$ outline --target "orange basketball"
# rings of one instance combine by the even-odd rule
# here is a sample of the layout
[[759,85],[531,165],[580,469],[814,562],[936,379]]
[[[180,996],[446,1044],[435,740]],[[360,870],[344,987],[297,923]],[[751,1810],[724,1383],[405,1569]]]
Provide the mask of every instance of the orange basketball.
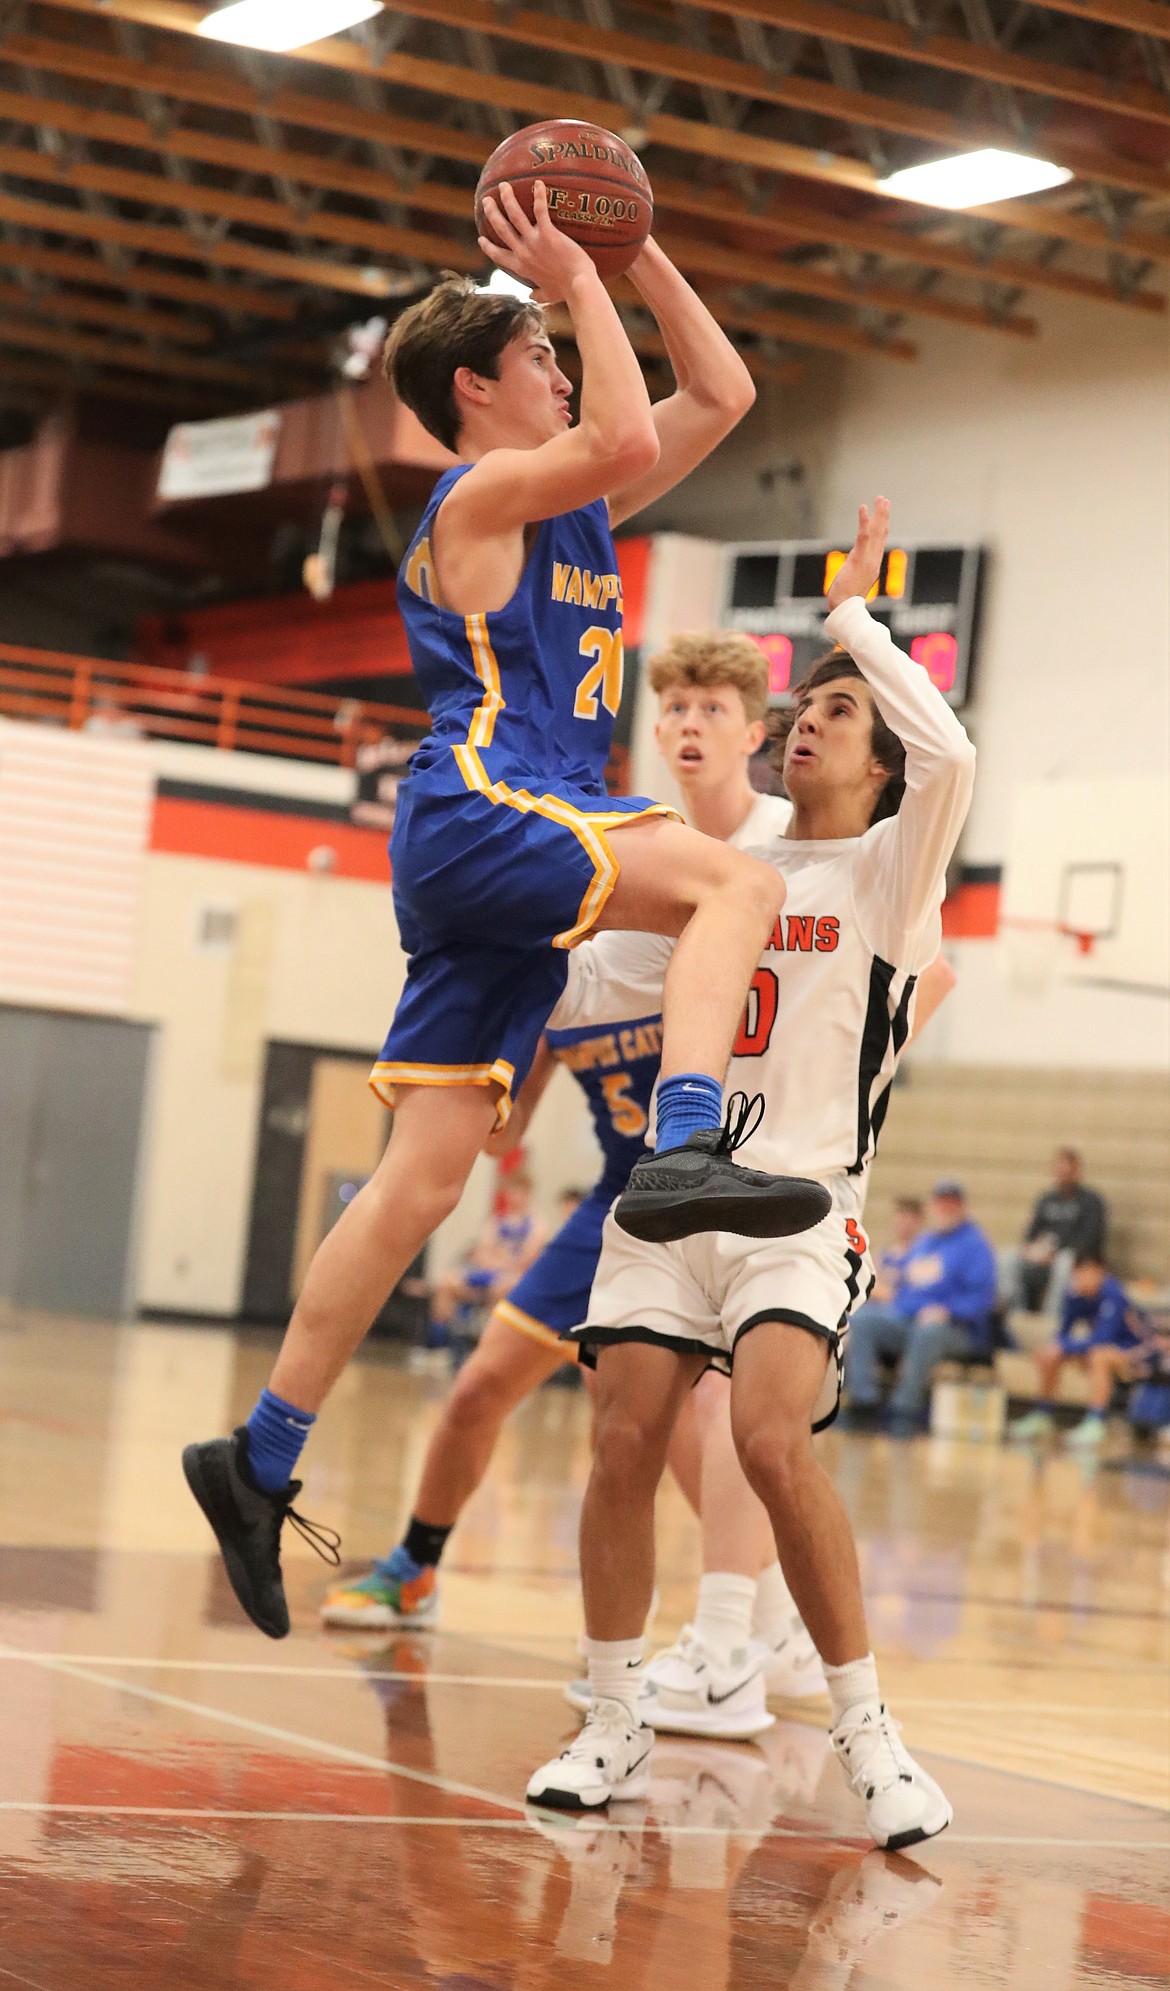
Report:
[[532,124],[505,140],[487,160],[475,192],[475,221],[480,235],[495,240],[483,210],[484,194],[495,194],[502,182],[509,182],[525,214],[533,214],[533,184],[541,179],[548,190],[550,214],[556,225],[587,250],[604,279],[620,275],[629,268],[649,235],[653,217],[653,197],[646,172],[634,151],[623,139],[602,127],[570,118]]

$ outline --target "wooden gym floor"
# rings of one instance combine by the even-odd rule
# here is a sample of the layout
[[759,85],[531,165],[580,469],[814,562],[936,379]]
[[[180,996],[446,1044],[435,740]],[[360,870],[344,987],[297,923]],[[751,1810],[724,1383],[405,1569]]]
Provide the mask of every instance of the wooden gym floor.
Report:
[[[287,1554],[295,1634],[271,1645],[242,1621],[177,1468],[181,1442],[228,1428],[245,1415],[270,1363],[271,1339],[223,1330],[82,1323],[0,1314],[0,1984],[40,1991],[356,1991],[434,1984],[454,1990],[877,1991],[877,1987],[1133,1987],[1165,1982],[1170,1946],[1166,1893],[1170,1764],[1168,1479],[1151,1469],[1118,1469],[1119,1433],[1098,1472],[1055,1452],[1036,1460],[997,1448],[833,1437],[820,1441],[856,1521],[883,1684],[909,1739],[955,1801],[954,1827],[911,1859],[874,1854],[827,1744],[823,1709],[781,1719],[759,1746],[661,1741],[650,1800],[582,1823],[525,1817],[524,1779],[573,1728],[559,1689],[574,1667],[578,1619],[574,1530],[588,1460],[582,1395],[550,1388],[519,1413],[447,1556],[443,1629],[420,1635],[320,1635],[314,1614],[327,1572],[293,1540]],[[303,1511],[342,1529],[349,1559],[384,1551],[395,1539],[442,1385],[375,1349],[345,1377],[308,1452]],[[697,1571],[695,1528],[671,1486],[660,1503],[661,1643],[689,1610]]]

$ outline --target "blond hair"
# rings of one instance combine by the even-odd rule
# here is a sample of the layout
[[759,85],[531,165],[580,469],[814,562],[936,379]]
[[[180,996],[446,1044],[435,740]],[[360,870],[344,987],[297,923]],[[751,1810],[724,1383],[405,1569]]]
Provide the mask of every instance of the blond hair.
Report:
[[744,632],[729,630],[679,633],[648,662],[648,681],[656,695],[680,686],[708,689],[728,687],[739,691],[749,723],[765,719],[768,705],[768,662],[758,645]]

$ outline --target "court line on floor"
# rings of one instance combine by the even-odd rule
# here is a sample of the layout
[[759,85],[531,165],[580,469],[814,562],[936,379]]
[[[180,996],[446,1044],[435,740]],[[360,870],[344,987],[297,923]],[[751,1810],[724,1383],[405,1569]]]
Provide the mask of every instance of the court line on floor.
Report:
[[[447,1814],[439,1815],[272,1811],[186,1807],[162,1807],[57,1803],[27,1800],[0,1800],[0,1813],[31,1813],[86,1817],[118,1817],[212,1823],[265,1822],[514,1831],[537,1831],[539,1822],[529,1815],[505,1818],[467,1818]],[[1044,1835],[957,1834],[948,1831],[931,1844],[931,1850],[954,1846],[985,1846],[1042,1847],[1084,1850],[1162,1850],[1170,1839],[1082,1839]],[[612,1817],[590,1817],[583,1825],[591,1834],[598,1831],[725,1839],[736,1834],[737,1827],[669,1823],[658,1818],[616,1819]],[[778,1841],[827,1837],[837,1844],[868,1843],[859,1836],[819,1831],[812,1820],[807,1828],[769,1825],[760,1836]],[[581,1829],[581,1822],[573,1814],[542,1812],[541,1819],[570,1831]]]
[[[111,1676],[56,1656],[31,1660],[42,1668],[200,1717],[358,1766],[403,1778],[455,1797],[460,1797],[513,1813],[523,1813],[523,1806],[489,1792],[340,1745],[329,1742]],[[17,1650],[0,1646],[0,1657],[26,1657]]]
[[[363,1686],[373,1681],[413,1685],[431,1685],[562,1692],[566,1683],[563,1678],[368,1669],[349,1671],[340,1668],[208,1659],[157,1658],[108,1654],[65,1654],[0,1647],[0,1661],[25,1658],[46,1665],[92,1666],[103,1665],[140,1669],[202,1672],[276,1677],[326,1679]],[[974,1701],[967,1697],[948,1698],[897,1694],[898,1707],[1020,1715],[1098,1715],[1139,1720],[1170,1717],[1170,1707],[1142,1708],[1072,1702],[1020,1702],[1018,1698]]]

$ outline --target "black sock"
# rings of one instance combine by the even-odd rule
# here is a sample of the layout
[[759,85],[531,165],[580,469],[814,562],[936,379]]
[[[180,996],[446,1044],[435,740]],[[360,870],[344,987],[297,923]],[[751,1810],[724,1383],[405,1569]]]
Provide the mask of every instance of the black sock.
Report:
[[407,1552],[415,1563],[421,1566],[437,1566],[439,1562],[452,1528],[427,1524],[412,1515],[403,1543]]

